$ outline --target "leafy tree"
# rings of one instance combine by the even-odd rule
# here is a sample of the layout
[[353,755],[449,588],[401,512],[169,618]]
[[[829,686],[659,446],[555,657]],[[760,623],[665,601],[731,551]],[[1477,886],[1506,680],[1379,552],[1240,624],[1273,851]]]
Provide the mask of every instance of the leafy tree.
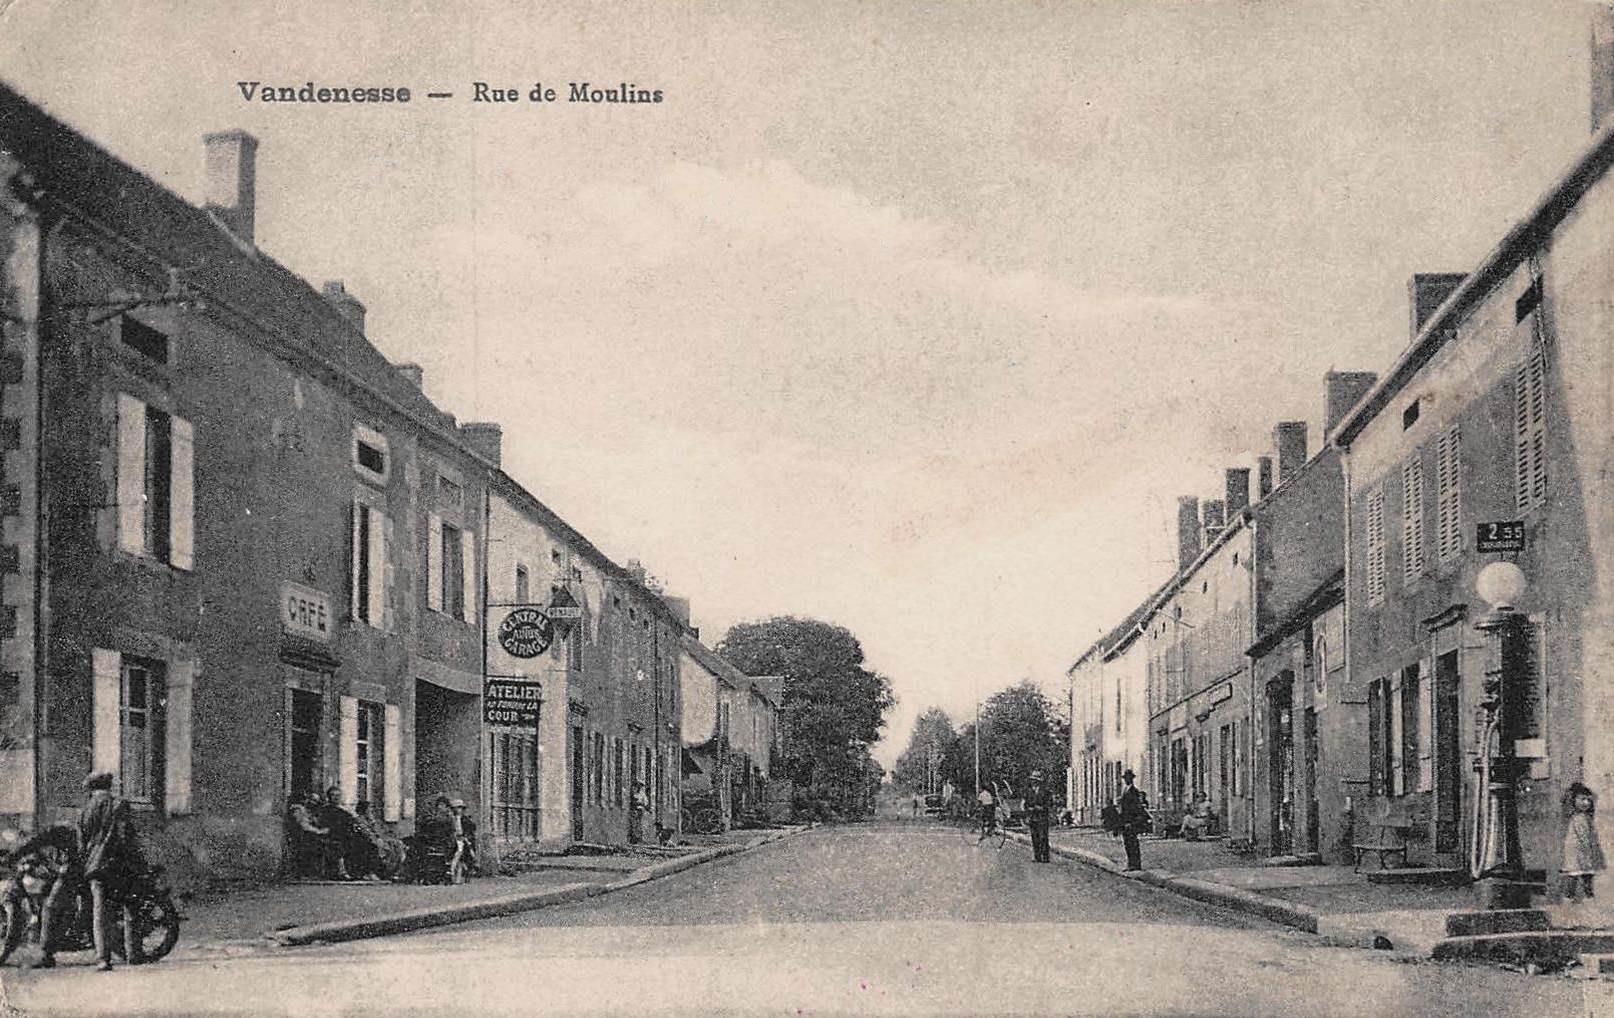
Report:
[[[995,693],[982,704],[980,715],[981,741],[981,776],[983,785],[1003,779],[1018,793],[1025,787],[1032,769],[1043,770],[1045,781],[1059,788],[1068,756],[1068,722],[1060,718],[1054,705],[1032,681],[1025,681]],[[973,743],[974,733],[972,724],[965,733]]]
[[947,714],[938,707],[930,707],[916,721],[908,746],[895,762],[894,776],[896,785],[911,791],[928,792],[939,789],[944,781],[949,779],[943,766],[958,737]]
[[868,751],[885,725],[885,715],[895,701],[887,678],[865,667],[861,645],[847,628],[820,621],[787,616],[733,626],[717,645],[717,651],[748,675],[783,675],[783,760],[786,772],[801,786],[821,792],[830,790],[864,796],[867,774],[880,772]]

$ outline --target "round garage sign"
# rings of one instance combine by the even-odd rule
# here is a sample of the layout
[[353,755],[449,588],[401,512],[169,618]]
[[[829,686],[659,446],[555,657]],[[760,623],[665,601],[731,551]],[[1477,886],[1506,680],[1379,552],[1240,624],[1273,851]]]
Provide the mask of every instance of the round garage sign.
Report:
[[535,606],[520,606],[509,611],[499,626],[498,639],[505,651],[513,657],[526,659],[539,656],[550,646],[554,633],[552,621],[543,609]]

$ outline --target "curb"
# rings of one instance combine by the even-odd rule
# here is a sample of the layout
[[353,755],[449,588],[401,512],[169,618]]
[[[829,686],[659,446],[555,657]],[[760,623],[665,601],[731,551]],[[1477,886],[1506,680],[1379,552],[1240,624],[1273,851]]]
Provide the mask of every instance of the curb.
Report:
[[590,881],[453,905],[429,907],[357,919],[340,920],[276,930],[266,935],[274,947],[289,947],[381,937],[434,927],[530,911],[610,893],[671,875],[717,859],[745,852],[813,828],[809,825],[773,831],[742,844],[720,846],[646,866],[632,872],[628,877],[610,882]]
[[[1319,932],[1320,915],[1316,910],[1284,900],[1212,882],[1174,875],[1166,871],[1154,870],[1127,871],[1109,857],[1088,850],[1064,846],[1050,845],[1051,854],[1081,862],[1123,878],[1155,887],[1198,901],[1261,917],[1273,922],[1315,934]],[[1029,846],[1029,837],[1011,832],[1010,839]]]

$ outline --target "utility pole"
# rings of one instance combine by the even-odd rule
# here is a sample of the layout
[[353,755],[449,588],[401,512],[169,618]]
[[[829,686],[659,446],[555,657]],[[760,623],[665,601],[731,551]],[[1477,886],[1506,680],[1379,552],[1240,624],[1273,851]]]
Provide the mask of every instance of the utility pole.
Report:
[[978,700],[975,706],[975,723],[974,727],[975,735],[974,769],[975,787],[978,796],[981,789],[980,772],[980,705]]

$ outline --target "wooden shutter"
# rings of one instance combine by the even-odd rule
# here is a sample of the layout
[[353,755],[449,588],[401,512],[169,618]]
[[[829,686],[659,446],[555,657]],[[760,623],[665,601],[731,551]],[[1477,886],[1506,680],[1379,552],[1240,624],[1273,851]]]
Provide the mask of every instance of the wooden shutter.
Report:
[[357,698],[349,696],[340,696],[339,735],[338,755],[339,777],[338,786],[343,806],[352,809],[357,799],[358,762],[357,757],[358,714],[359,704]]
[[395,822],[401,819],[401,779],[402,775],[401,756],[401,708],[394,704],[386,704],[384,708],[383,779],[384,819],[389,822]]
[[169,506],[170,564],[177,568],[189,571],[194,568],[194,439],[191,423],[176,416],[170,418],[170,502]]
[[1389,795],[1399,796],[1405,793],[1405,735],[1402,688],[1398,674],[1388,681],[1386,704],[1387,721],[1386,730],[1386,747],[1388,754]]
[[121,706],[122,698],[121,653],[96,647],[92,652],[93,700],[92,771],[110,773],[121,778]]
[[1424,533],[1423,474],[1421,450],[1416,450],[1404,464],[1402,472],[1403,510],[1403,581],[1409,584],[1415,581],[1424,571],[1423,537]]
[[118,547],[126,552],[141,554],[146,552],[145,529],[146,480],[146,407],[143,402],[127,394],[119,393],[117,410],[117,475],[116,479],[118,524]]
[[1380,487],[1368,493],[1366,501],[1367,586],[1367,598],[1370,605],[1383,602],[1385,595],[1385,541],[1383,507],[1383,489]]
[[394,524],[390,517],[382,516],[381,521],[382,548],[381,555],[383,563],[381,591],[383,610],[379,617],[381,627],[388,632],[395,632],[396,624],[393,602],[393,593],[396,588],[395,566],[392,551],[395,539],[394,532]]
[[381,628],[384,620],[385,602],[385,539],[384,535],[385,519],[383,514],[372,508],[369,510],[368,543],[366,550],[368,569],[368,616],[365,621],[377,628]]
[[442,554],[442,518],[435,513],[429,515],[427,533],[427,563],[428,608],[440,612],[444,610],[443,599],[443,576],[444,566]]
[[168,663],[165,743],[166,789],[166,810],[169,815],[183,815],[191,812],[192,732],[192,714],[193,690],[196,668],[194,660],[180,659]]
[[478,615],[478,604],[480,592],[480,571],[477,566],[475,533],[468,527],[461,531],[462,548],[463,620],[467,622],[476,622]]
[[1460,427],[1454,423],[1438,437],[1436,447],[1437,557],[1442,564],[1453,560],[1461,550],[1461,488]]
[[348,545],[350,566],[349,589],[349,619],[357,621],[360,617],[360,591],[362,580],[361,557],[364,553],[362,542],[362,515],[368,509],[356,500],[349,504],[349,534]]
[[1546,503],[1545,430],[1546,417],[1545,410],[1545,353],[1539,343],[1534,346],[1528,359],[1530,380],[1529,416],[1531,453],[1530,476],[1531,505],[1538,506]]
[[1369,683],[1368,694],[1369,728],[1369,793],[1376,796],[1385,794],[1386,782],[1384,745],[1385,741],[1384,723],[1384,683],[1376,679]]

